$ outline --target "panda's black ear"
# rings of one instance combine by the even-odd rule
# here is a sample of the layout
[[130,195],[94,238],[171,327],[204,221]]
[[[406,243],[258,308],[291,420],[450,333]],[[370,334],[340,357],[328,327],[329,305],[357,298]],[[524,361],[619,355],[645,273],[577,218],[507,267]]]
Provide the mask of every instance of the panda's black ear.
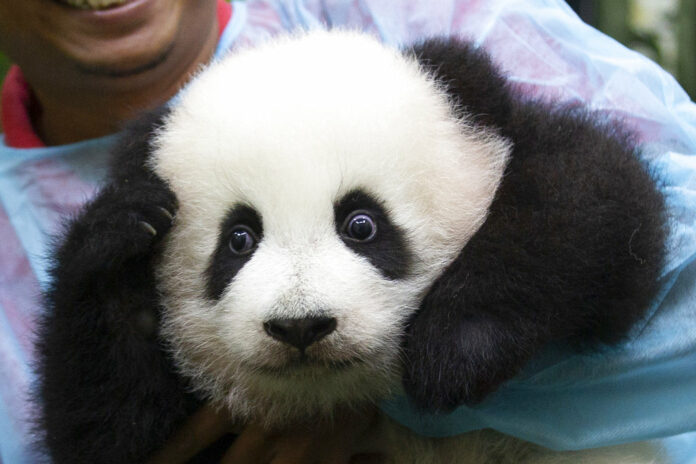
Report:
[[499,128],[505,126],[510,115],[511,101],[509,87],[503,75],[485,51],[464,40],[456,38],[432,38],[413,46],[409,51],[416,59],[424,70],[438,81],[448,92],[461,116],[465,115],[470,123],[495,127]]

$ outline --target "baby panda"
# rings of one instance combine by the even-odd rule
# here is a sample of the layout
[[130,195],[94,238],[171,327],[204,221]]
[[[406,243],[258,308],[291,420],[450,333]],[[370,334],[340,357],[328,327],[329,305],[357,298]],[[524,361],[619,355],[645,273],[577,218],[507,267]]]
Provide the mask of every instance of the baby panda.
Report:
[[[134,123],[115,151],[107,184],[71,223],[55,256],[46,314],[40,326],[38,399],[47,449],[55,462],[127,463],[144,461],[203,402],[211,402],[237,419],[279,428],[306,419],[328,417],[338,408],[370,404],[402,391],[421,410],[447,412],[462,404],[476,404],[521,370],[548,343],[565,343],[583,349],[620,340],[642,315],[656,291],[666,236],[664,201],[649,170],[638,157],[633,139],[620,126],[586,110],[531,100],[517,93],[483,51],[456,39],[430,40],[401,53],[359,33],[319,31],[275,40],[257,48],[234,53],[198,74],[174,102]],[[651,456],[638,457],[636,447],[558,454],[492,432],[474,433],[441,440],[418,437],[384,417],[381,438],[395,463],[653,462]]]

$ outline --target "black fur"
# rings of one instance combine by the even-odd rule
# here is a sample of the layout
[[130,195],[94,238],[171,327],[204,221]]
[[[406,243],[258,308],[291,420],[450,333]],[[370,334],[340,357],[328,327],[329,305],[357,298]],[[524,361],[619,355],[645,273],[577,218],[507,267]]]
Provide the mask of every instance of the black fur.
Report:
[[[185,392],[186,384],[175,374],[158,338],[157,330],[160,311],[153,272],[159,241],[171,226],[171,219],[160,208],[175,213],[176,199],[163,182],[144,165],[150,151],[149,141],[152,130],[160,124],[167,111],[161,110],[131,127],[115,155],[110,182],[71,224],[69,231],[57,252],[52,273],[52,284],[46,295],[47,311],[40,325],[38,351],[40,425],[45,433],[45,442],[54,463],[138,463],[162,444],[176,426],[197,407],[197,401]],[[158,233],[155,237],[143,222],[150,224]]]
[[[413,53],[449,90],[463,117],[503,135],[514,143],[513,155],[486,222],[428,293],[410,324],[403,344],[406,355],[404,382],[408,394],[423,408],[441,410],[480,400],[516,373],[541,347],[554,340],[578,343],[617,341],[639,319],[655,292],[664,249],[665,227],[664,203],[646,167],[639,161],[631,138],[620,129],[583,110],[556,107],[519,98],[484,54],[459,41],[433,41],[418,46]],[[171,224],[163,209],[173,213],[177,202],[167,185],[146,166],[152,132],[166,117],[165,109],[133,126],[116,152],[108,184],[73,223],[56,254],[52,285],[46,296],[47,313],[40,326],[39,375],[40,427],[45,431],[47,447],[56,463],[141,463],[200,403],[187,392],[187,381],[177,376],[157,332],[160,307],[154,279],[160,240]],[[365,256],[390,279],[408,276],[410,260],[403,234],[389,223],[386,210],[365,192],[352,192],[335,205],[337,233],[349,213],[359,208],[374,212],[378,222],[378,239],[368,243],[343,241],[354,251]],[[216,257],[211,259],[208,296],[216,299],[236,271],[226,271],[218,283]],[[145,222],[158,232],[154,237]]]
[[647,167],[641,162],[631,137],[617,125],[602,121],[602,116],[577,108],[565,108],[523,99],[509,86],[485,54],[462,42],[433,40],[416,47],[414,52],[424,67],[445,84],[461,107],[461,114],[480,125],[489,126],[512,141],[515,148],[486,222],[432,287],[410,325],[404,342],[407,359],[404,385],[417,405],[430,410],[449,410],[461,404],[478,402],[505,381],[514,376],[536,352],[551,341],[565,341],[585,346],[594,342],[609,343],[620,340],[641,316],[657,291],[658,279],[664,257],[666,218],[664,201]]
[[254,209],[246,205],[238,205],[226,214],[220,227],[218,243],[207,271],[207,296],[212,300],[218,300],[229,283],[244,265],[253,255],[253,251],[242,256],[233,254],[229,247],[230,235],[234,227],[241,225],[251,228],[259,241],[263,236],[263,230],[261,217]]
[[[379,201],[369,194],[360,190],[355,190],[345,195],[334,206],[335,223],[337,232],[347,247],[366,258],[389,279],[398,279],[406,277],[409,273],[412,256],[406,243],[405,234],[395,225],[390,220],[386,210]],[[374,219],[377,229],[374,239],[367,242],[360,242],[349,238],[343,228],[346,220],[354,211],[365,211]]]

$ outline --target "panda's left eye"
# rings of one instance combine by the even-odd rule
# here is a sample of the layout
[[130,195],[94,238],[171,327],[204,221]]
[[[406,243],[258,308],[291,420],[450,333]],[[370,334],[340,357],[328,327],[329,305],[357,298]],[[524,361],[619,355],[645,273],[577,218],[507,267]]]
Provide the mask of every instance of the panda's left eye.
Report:
[[356,210],[347,217],[343,227],[343,232],[345,236],[355,241],[362,242],[367,242],[373,240],[377,232],[377,225],[373,217],[369,212],[362,210]]
[[229,249],[235,254],[242,256],[249,253],[255,249],[258,241],[255,234],[249,227],[241,225],[231,229],[229,241]]

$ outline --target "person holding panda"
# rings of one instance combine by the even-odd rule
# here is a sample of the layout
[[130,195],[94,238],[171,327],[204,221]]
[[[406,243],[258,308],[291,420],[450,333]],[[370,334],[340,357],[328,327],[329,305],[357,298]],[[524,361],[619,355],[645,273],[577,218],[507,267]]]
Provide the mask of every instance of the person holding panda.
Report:
[[[31,325],[39,304],[36,296],[45,280],[48,236],[57,231],[61,216],[74,211],[89,196],[103,173],[106,154],[121,126],[138,113],[170,100],[198,67],[232,47],[253,44],[293,26],[311,27],[321,20],[330,25],[343,24],[378,32],[386,42],[408,42],[422,35],[437,33],[465,33],[466,15],[487,17],[493,26],[501,20],[490,12],[469,11],[463,1],[440,7],[408,5],[399,13],[371,3],[366,17],[359,17],[353,5],[337,4],[329,8],[298,2],[233,2],[231,6],[220,1],[178,1],[168,4],[152,0],[118,0],[101,2],[86,0],[0,0],[0,48],[20,66],[11,70],[2,89],[2,120],[5,134],[0,152],[3,245],[1,297],[3,354],[0,370],[4,374],[0,428],[0,455],[4,462],[32,462],[28,422],[29,408],[23,398],[30,385]],[[371,431],[373,410],[346,416],[332,433],[311,429],[273,436],[250,424],[229,449],[230,462],[258,462],[272,449],[278,458],[272,462],[349,461],[353,445]],[[197,452],[226,431],[226,418],[204,408],[189,421],[155,459],[165,463]],[[654,143],[682,147],[682,153],[694,153],[693,124],[687,120],[695,111],[689,107],[656,122],[663,134],[653,136]],[[668,277],[674,285],[663,300],[679,308],[679,292],[687,293],[692,237],[686,232],[679,237],[682,256],[674,256]],[[686,432],[694,417],[676,417],[672,423],[657,425],[632,439],[641,440]],[[692,438],[684,435],[666,445],[686,463],[693,451]],[[601,435],[571,445],[551,435],[542,444],[560,447],[597,446],[611,443]],[[577,20],[559,4],[551,8],[559,17],[538,24],[562,24],[577,34]],[[406,413],[400,419],[417,430],[438,429],[437,417],[423,426]],[[531,1],[526,15],[517,17],[521,24],[535,24],[531,18],[533,11],[550,12]],[[688,160],[673,149],[664,150],[674,154],[671,162],[687,170]],[[606,90],[581,87],[587,100]],[[664,102],[655,107],[669,113],[675,102]],[[380,459],[374,456],[354,456],[354,461]],[[383,406],[393,414],[399,403]],[[521,10],[509,4],[510,17]],[[599,430],[604,425],[601,414],[596,415]],[[607,41],[582,30],[593,40]],[[414,27],[414,18],[428,18]],[[493,48],[502,39],[490,37]],[[484,38],[485,32],[475,29],[473,33]],[[548,59],[562,60],[549,51]],[[617,440],[630,441],[633,437],[626,435]],[[661,75],[658,70],[648,67],[653,75]],[[443,22],[445,11],[453,15]],[[515,435],[514,425],[505,431]],[[692,346],[685,340],[681,348]]]

